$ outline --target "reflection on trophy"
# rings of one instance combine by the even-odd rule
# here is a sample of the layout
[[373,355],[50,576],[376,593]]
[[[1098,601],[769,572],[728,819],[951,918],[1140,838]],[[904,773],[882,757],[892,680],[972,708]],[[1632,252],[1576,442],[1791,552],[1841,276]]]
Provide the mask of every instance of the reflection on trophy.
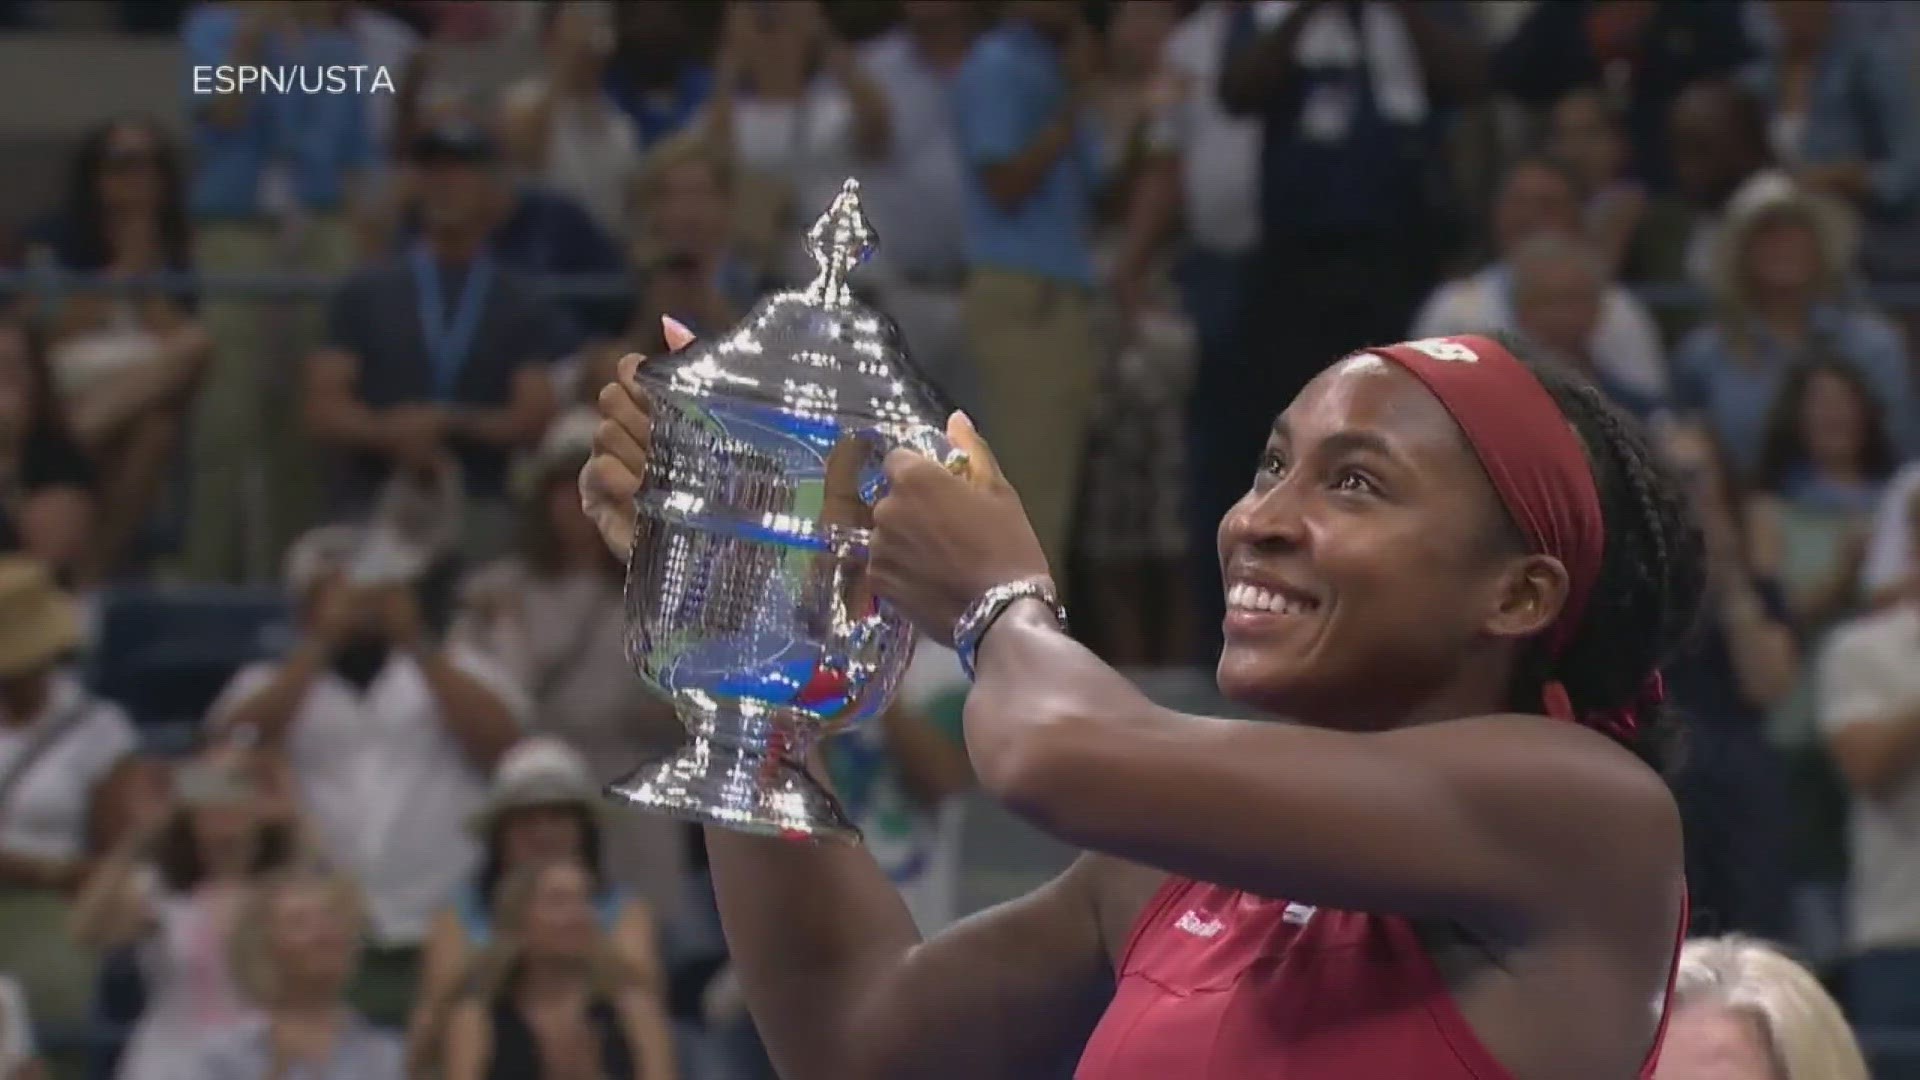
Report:
[[649,465],[637,498],[638,522],[626,580],[627,652],[644,681],[671,700],[692,738],[684,748],[611,786],[612,795],[686,820],[788,838],[858,838],[840,805],[804,768],[805,755],[820,738],[878,714],[889,704],[911,658],[915,635],[907,620],[871,595],[865,582],[872,504],[883,491],[885,454],[903,446],[953,464],[942,427],[948,411],[938,392],[912,369],[892,321],[852,299],[847,277],[876,244],[860,208],[857,182],[850,180],[807,236],[820,273],[807,288],[768,296],[735,328],[642,366],[639,378],[654,410]]

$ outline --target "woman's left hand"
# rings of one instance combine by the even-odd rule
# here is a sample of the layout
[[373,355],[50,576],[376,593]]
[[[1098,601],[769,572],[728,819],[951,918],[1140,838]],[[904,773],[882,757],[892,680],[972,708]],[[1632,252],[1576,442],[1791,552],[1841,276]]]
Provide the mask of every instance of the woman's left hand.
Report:
[[957,412],[948,420],[947,435],[954,448],[967,454],[966,476],[956,475],[939,462],[911,450],[895,449],[884,462],[889,489],[873,508],[870,579],[874,591],[900,608],[921,632],[949,646],[956,620],[988,589],[1013,580],[1050,573],[1046,558],[1019,498],[966,414]]

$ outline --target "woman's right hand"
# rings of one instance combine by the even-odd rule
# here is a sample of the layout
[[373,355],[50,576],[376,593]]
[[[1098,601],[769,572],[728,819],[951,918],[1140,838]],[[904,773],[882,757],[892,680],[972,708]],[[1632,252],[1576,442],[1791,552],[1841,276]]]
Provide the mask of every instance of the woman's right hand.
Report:
[[[598,529],[610,551],[624,562],[630,553],[636,522],[634,499],[644,475],[651,428],[649,406],[635,379],[643,357],[632,353],[618,361],[615,380],[600,390],[596,404],[603,418],[594,435],[594,453],[581,472],[579,482],[583,511]],[[693,341],[693,333],[671,317],[662,316],[664,338],[670,350],[677,351]]]

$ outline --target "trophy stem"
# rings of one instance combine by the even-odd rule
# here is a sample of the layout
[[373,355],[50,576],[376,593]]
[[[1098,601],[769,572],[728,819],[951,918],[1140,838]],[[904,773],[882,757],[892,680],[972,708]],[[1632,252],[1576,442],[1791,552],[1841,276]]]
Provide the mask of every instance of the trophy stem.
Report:
[[607,787],[607,794],[634,805],[692,823],[793,840],[859,840],[860,835],[837,798],[807,772],[802,764],[813,739],[798,733],[807,731],[809,721],[779,710],[748,716],[733,702],[698,703],[682,698],[675,704],[692,737],[687,745],[647,764]]

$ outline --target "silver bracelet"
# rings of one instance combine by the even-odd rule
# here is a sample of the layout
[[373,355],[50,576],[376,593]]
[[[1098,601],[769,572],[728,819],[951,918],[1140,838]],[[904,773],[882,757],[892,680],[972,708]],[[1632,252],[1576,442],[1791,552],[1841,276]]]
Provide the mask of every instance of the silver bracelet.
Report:
[[987,631],[1012,603],[1024,599],[1035,599],[1047,604],[1062,632],[1067,631],[1067,616],[1052,579],[1044,574],[999,584],[988,589],[968,607],[956,621],[953,633],[954,648],[966,677],[971,681],[975,678],[975,659],[979,646]]

